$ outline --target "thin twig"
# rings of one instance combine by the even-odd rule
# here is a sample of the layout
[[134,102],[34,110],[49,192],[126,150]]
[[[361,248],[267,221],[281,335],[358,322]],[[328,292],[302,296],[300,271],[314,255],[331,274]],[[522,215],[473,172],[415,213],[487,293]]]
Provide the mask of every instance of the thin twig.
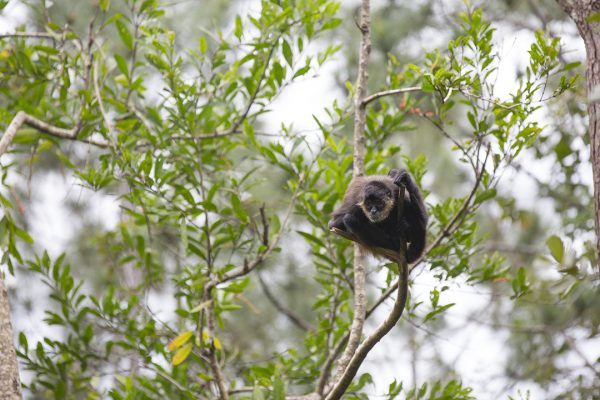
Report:
[[586,366],[588,368],[598,377],[600,377],[600,370],[596,367],[590,362],[585,354],[580,350],[575,341],[575,340],[566,333],[563,332],[563,336],[569,346],[582,360]]
[[[331,368],[335,360],[336,360],[346,344],[346,340],[339,340],[332,351],[329,350],[332,344],[333,330],[328,328],[327,337],[327,350],[326,359],[321,369],[321,373],[316,388],[316,393],[322,397],[325,387],[330,376]],[[334,326],[336,320],[339,303],[339,295],[340,289],[339,285],[334,285],[334,298],[332,299],[329,320],[329,326]]]
[[349,337],[349,332],[347,332],[338,342],[327,358],[325,362],[322,367],[322,372],[317,385],[317,393],[322,395],[325,390],[329,376],[329,372],[335,360],[338,358],[347,342]]
[[273,42],[266,59],[264,63],[264,67],[260,76],[257,83],[256,88],[252,94],[249,100],[245,110],[241,116],[226,133],[228,134],[232,134],[236,132],[248,115],[252,106],[254,103],[261,89],[262,84],[264,81],[268,68],[276,47],[278,47],[278,43],[281,36],[280,34]]
[[284,315],[295,325],[299,328],[304,331],[310,331],[314,329],[309,323],[305,321],[277,299],[277,298],[271,291],[259,272],[257,271],[258,280],[264,293],[266,297],[273,305],[276,309]]
[[383,97],[390,96],[407,93],[414,92],[422,91],[421,87],[408,87],[406,88],[393,89],[379,92],[371,95],[362,100],[362,105],[365,106],[370,103],[378,99]]
[[254,260],[250,261],[250,262],[244,259],[244,265],[234,270],[228,272],[218,279],[213,279],[206,284],[206,290],[209,290],[218,285],[232,280],[248,274],[262,263],[277,247],[293,211],[296,199],[299,195],[301,188],[308,174],[303,174],[294,193],[286,211],[285,216],[281,225],[279,232],[263,252],[259,253]]
[[[217,386],[220,396],[219,396],[221,400],[229,400],[229,393],[226,387],[224,376],[216,355],[216,351],[213,338],[215,330],[214,312],[212,300],[208,308],[207,316],[208,322],[207,326],[208,332],[208,337],[210,341],[209,348],[209,354],[210,366],[213,372],[213,377]],[[201,340],[202,336],[200,336]]]
[[460,150],[467,159],[472,167],[476,174],[477,170],[473,158],[459,141],[452,136],[442,125],[442,124],[438,122],[427,116],[422,116],[427,120],[443,134],[447,138]]
[[42,32],[11,32],[9,33],[0,34],[0,39],[11,38],[28,38],[47,39],[51,40],[55,42],[60,39],[60,35]]
[[93,81],[95,93],[99,108],[102,116],[107,128],[109,135],[110,140],[113,141],[116,139],[116,134],[113,129],[112,125],[109,119],[105,108],[103,102],[98,81],[98,63],[96,59],[93,68]]
[[177,135],[169,137],[169,141],[170,140],[193,141],[215,139],[219,138],[233,136],[242,132],[238,130],[232,130],[225,132],[220,132],[209,134],[202,134],[190,136],[181,135]]
[[242,387],[235,389],[229,391],[229,395],[234,395],[238,394],[251,393],[255,390],[255,387],[251,387],[247,386],[246,387]]
[[266,216],[265,209],[265,204],[263,203],[259,210],[260,211],[261,221],[263,227],[262,238],[263,246],[264,244],[267,248],[269,245],[269,225],[268,220]]

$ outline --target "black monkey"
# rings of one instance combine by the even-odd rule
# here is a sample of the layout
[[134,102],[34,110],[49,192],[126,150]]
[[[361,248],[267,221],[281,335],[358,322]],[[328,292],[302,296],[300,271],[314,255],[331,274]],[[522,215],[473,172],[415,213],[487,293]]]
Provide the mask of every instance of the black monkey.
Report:
[[[353,179],[347,189],[341,206],[334,211],[328,227],[332,230],[339,230],[347,232],[353,235],[361,246],[375,255],[379,255],[375,248],[383,248],[398,252],[400,245],[400,237],[404,237],[408,244],[406,258],[408,263],[414,262],[423,252],[425,245],[426,237],[427,215],[422,197],[417,186],[407,171],[393,169],[386,175],[378,175],[359,177]],[[400,186],[406,187],[403,214],[399,221],[398,214],[397,200]]]

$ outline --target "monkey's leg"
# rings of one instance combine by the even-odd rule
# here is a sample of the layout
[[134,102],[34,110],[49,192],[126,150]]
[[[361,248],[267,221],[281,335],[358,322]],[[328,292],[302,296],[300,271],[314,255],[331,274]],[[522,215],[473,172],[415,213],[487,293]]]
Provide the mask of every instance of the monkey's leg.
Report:
[[390,249],[394,249],[395,246],[391,238],[388,234],[375,224],[372,223],[365,218],[358,217],[348,212],[344,217],[343,220],[347,230],[356,236],[363,245],[370,247],[381,247]]

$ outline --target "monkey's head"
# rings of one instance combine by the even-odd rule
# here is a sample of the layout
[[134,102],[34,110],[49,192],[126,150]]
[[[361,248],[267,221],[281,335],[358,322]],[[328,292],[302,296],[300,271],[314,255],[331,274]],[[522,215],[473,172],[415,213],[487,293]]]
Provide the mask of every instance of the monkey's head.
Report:
[[382,182],[372,181],[366,184],[360,194],[360,200],[358,204],[367,218],[374,223],[381,222],[387,218],[394,206],[394,196],[389,187]]

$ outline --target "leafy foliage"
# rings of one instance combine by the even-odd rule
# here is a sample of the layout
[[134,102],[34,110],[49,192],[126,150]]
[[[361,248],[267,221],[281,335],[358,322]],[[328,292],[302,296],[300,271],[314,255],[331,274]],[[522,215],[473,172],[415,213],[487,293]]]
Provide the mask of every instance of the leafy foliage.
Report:
[[[23,367],[33,373],[26,386],[32,396],[63,398],[206,398],[210,396],[283,399],[286,394],[308,393],[331,374],[331,358],[343,342],[352,318],[351,243],[330,235],[326,223],[349,182],[353,149],[347,130],[354,87],[347,82],[348,100],[332,102],[322,117],[314,116],[317,132],[298,132],[286,124],[274,133],[262,131],[273,103],[289,86],[317,73],[341,48],[324,40],[325,34],[341,25],[340,4],[331,0],[263,1],[249,14],[233,16],[229,28],[199,37],[192,47],[181,48],[177,34],[165,24],[165,10],[154,0],[117,2],[101,1],[85,35],[47,20],[42,37],[12,36],[0,40],[0,120],[4,128],[19,109],[61,128],[77,128],[78,147],[65,147],[64,140],[30,129],[22,129],[2,162],[0,241],[4,248],[2,262],[10,272],[31,271],[49,289],[45,323],[61,329],[57,338],[32,339],[21,332],[18,353]],[[495,96],[495,78],[500,60],[494,40],[495,29],[478,8],[459,15],[460,33],[443,49],[431,51],[409,65],[400,65],[397,55],[389,54],[386,89],[416,86],[398,101],[386,96],[368,106],[366,125],[366,173],[385,173],[401,159],[428,196],[430,232],[428,254],[413,267],[431,269],[438,284],[430,290],[428,304],[411,298],[408,312],[411,319],[429,325],[442,322],[448,309],[459,306],[442,299],[449,280],[461,278],[473,285],[492,286],[523,300],[536,288],[525,265],[514,268],[499,252],[484,254],[485,239],[476,212],[501,202],[497,189],[502,175],[521,153],[533,147],[543,129],[534,117],[544,103],[571,88],[577,80],[560,61],[560,40],[537,33],[529,52],[530,60],[514,92],[504,99]],[[94,254],[90,267],[107,281],[88,285],[77,273],[76,257],[66,253],[54,259],[36,248],[11,193],[11,179],[27,164],[37,164],[43,156],[53,158],[80,185],[99,196],[116,197],[121,211],[118,225],[87,237]],[[268,343],[269,353],[258,354],[244,346],[244,338],[275,329],[264,322],[252,297],[264,273],[278,278],[297,252],[313,267],[316,292],[308,322],[295,322],[302,330],[302,339]],[[421,123],[430,126],[452,149],[465,183],[450,197],[425,186],[431,156],[413,153],[398,132],[415,132]],[[388,388],[388,398],[431,399],[472,399],[472,390],[453,378],[408,388],[395,380]],[[375,298],[369,317],[390,295],[397,273],[388,267],[384,285],[370,293]],[[355,380],[347,395],[365,399],[373,379],[367,372]],[[546,241],[555,263],[565,265],[564,242],[555,235]],[[165,304],[160,316],[151,308],[152,299]],[[241,336],[234,334],[246,317],[259,326],[244,325]],[[300,289],[303,303],[308,301],[304,286]],[[577,288],[563,289],[565,298]]]

